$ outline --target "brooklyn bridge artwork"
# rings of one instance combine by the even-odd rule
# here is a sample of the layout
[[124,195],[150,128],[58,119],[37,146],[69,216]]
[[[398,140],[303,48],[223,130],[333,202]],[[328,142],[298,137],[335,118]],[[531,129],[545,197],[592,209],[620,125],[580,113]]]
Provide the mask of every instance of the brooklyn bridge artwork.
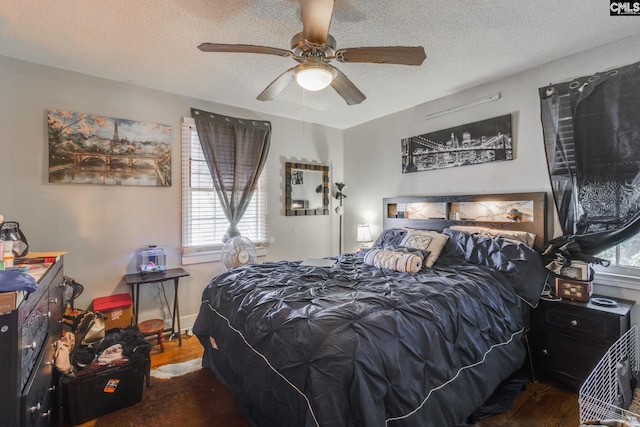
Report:
[[511,114],[498,117],[403,139],[401,143],[402,155],[402,172],[406,173],[486,163],[496,161],[513,160],[513,153],[511,123]]
[[47,117],[49,152],[49,183],[72,183],[118,185],[160,186],[171,186],[171,126],[153,123],[113,118],[63,110],[49,109]]

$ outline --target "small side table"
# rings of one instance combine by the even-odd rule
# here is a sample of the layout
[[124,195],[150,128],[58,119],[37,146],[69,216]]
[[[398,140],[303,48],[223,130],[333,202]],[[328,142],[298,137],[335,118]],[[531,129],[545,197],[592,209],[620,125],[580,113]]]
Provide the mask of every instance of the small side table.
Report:
[[165,332],[170,331],[173,336],[176,332],[176,318],[177,320],[177,328],[179,343],[180,347],[182,345],[180,321],[178,292],[179,278],[189,276],[188,272],[181,268],[173,268],[162,272],[146,273],[138,273],[128,274],[124,276],[125,282],[132,287],[132,297],[134,309],[134,324],[138,325],[139,305],[139,285],[149,283],[159,283],[170,280],[174,281],[174,294],[173,309],[171,329],[163,331]]

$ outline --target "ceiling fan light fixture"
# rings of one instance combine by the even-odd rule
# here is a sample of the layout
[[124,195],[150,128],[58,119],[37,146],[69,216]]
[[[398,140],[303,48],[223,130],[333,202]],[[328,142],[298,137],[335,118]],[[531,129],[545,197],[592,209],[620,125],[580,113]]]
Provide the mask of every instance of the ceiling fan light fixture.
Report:
[[311,91],[318,91],[323,89],[330,85],[335,75],[330,68],[320,64],[307,65],[309,64],[299,67],[295,74],[296,81],[303,89]]

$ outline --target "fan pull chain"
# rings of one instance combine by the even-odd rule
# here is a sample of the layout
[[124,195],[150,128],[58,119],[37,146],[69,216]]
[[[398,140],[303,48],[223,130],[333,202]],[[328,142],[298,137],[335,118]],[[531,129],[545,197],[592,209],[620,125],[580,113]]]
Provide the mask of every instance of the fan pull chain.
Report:
[[304,89],[302,89],[302,127],[303,127],[302,131],[303,135],[306,134],[306,92],[308,92]]

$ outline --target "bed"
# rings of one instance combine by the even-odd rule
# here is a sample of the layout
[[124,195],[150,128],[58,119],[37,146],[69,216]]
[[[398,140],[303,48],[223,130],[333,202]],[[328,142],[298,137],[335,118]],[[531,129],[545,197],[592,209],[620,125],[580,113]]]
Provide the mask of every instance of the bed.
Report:
[[[383,200],[384,230],[371,249],[337,256],[330,267],[306,266],[300,261],[278,261],[232,269],[213,278],[203,291],[201,308],[193,329],[204,347],[203,363],[228,388],[253,426],[412,426],[454,426],[462,423],[490,396],[498,385],[521,367],[525,359],[526,307],[536,305],[547,275],[540,254],[530,246],[540,247],[545,238],[545,193],[520,193],[501,195],[392,198]],[[485,208],[495,200],[502,203],[497,216],[517,213],[520,217],[505,221],[480,215],[467,203],[478,203]],[[418,271],[410,271],[411,263],[387,265],[383,263],[393,257],[411,259],[421,256]],[[428,251],[410,244],[413,239],[428,241]],[[445,239],[435,260],[433,241]],[[382,254],[391,258],[382,258],[383,265],[377,265],[373,258]],[[528,242],[518,240],[526,234]]]

